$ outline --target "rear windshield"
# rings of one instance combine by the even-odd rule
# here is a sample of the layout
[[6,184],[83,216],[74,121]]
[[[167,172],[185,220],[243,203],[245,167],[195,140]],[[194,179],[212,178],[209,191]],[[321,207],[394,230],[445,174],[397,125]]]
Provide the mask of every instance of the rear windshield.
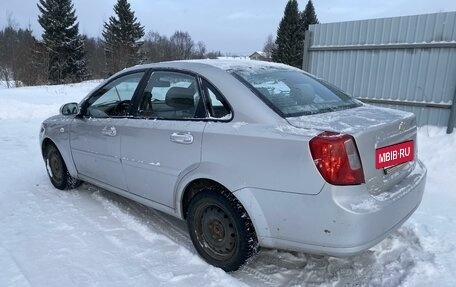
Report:
[[300,71],[274,68],[269,69],[235,70],[231,72],[251,89],[264,101],[279,114],[284,117],[293,117],[328,112],[360,106],[360,102],[354,99],[337,88],[321,80],[311,77]]

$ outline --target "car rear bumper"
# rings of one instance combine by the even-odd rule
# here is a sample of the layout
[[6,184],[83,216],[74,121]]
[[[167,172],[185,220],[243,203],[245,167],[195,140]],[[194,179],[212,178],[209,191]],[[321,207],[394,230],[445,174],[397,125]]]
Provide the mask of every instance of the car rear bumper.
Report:
[[398,228],[410,217],[420,204],[424,191],[426,179],[426,170],[423,164],[418,160],[412,173],[386,192],[375,196],[368,193],[365,185],[353,186],[333,186],[326,183],[318,195],[307,195],[252,188],[245,188],[234,192],[248,212],[254,224],[261,245],[265,247],[336,256],[350,256],[361,252],[375,245]]

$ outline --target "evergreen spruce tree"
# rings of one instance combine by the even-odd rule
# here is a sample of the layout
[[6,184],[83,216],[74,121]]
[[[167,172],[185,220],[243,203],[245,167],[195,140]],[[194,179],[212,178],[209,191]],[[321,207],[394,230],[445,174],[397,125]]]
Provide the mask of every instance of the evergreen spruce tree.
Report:
[[111,16],[108,22],[104,22],[104,29],[102,34],[104,38],[106,58],[108,73],[112,73],[124,68],[139,63],[139,58],[138,51],[140,47],[140,43],[137,42],[144,36],[144,28],[134,15],[130,5],[127,0],[118,0],[114,6],[114,10],[117,17]]
[[274,62],[278,62],[301,68],[302,65],[303,49],[304,31],[301,25],[301,17],[298,8],[298,4],[296,0],[289,0],[286,6],[283,17],[278,28],[276,40],[276,47],[272,53],[272,59]]
[[91,76],[87,68],[87,61],[85,45],[85,40],[86,36],[82,35],[78,35],[71,43],[70,47],[73,51],[69,60],[69,65],[71,76],[71,82],[79,82],[83,80],[86,80],[91,77]]
[[309,29],[309,25],[315,24],[319,24],[319,22],[316,14],[315,9],[313,5],[312,0],[309,0],[304,10],[301,14],[301,24],[305,32],[306,31]]
[[48,78],[51,83],[59,83],[83,80],[87,78],[87,72],[85,60],[84,42],[82,37],[79,35],[79,31],[77,19],[75,15],[75,10],[71,0],[40,0],[37,5],[41,15],[38,16],[38,21],[44,30],[43,37],[44,44],[49,54],[48,74]]

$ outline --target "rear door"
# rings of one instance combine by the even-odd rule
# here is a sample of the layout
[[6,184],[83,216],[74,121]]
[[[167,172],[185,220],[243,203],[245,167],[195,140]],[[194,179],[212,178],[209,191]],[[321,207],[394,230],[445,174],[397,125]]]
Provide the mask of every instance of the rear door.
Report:
[[130,192],[169,207],[174,208],[174,191],[179,179],[192,170],[198,167],[201,159],[201,149],[203,132],[206,125],[206,112],[196,76],[187,73],[172,71],[152,71],[139,102],[139,106],[135,118],[127,119],[126,127],[122,134],[121,153],[122,164],[125,172],[128,188]]
[[121,136],[122,126],[129,115],[130,104],[142,78],[145,72],[135,72],[115,79],[96,92],[82,104],[82,116],[74,119],[71,125],[70,134],[70,144],[72,154],[78,173],[83,176],[109,185],[120,189],[127,190],[127,186],[123,174],[120,152]]

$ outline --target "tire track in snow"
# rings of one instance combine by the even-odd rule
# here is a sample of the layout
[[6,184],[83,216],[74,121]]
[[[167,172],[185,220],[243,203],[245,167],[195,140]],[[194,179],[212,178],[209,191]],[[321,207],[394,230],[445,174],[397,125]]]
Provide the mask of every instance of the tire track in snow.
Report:
[[[111,193],[89,184],[87,188],[92,193],[92,197],[103,205],[105,209],[108,209],[111,214],[125,224],[129,223],[132,220],[136,222],[134,229],[142,229],[138,234],[146,238],[151,231],[144,232],[144,228],[151,227],[177,244],[183,246],[195,256],[198,256],[189,236],[187,228],[182,226],[183,222],[159,211],[153,209],[120,196]],[[246,265],[238,271],[230,275],[251,286],[280,286],[280,282],[272,277]],[[128,220],[123,220],[118,218],[118,213],[122,213]]]
[[[230,275],[251,286],[317,286],[324,285],[347,286],[400,286],[416,268],[436,269],[433,263],[433,254],[425,251],[421,246],[420,240],[412,229],[408,227],[402,227],[375,247],[357,256],[345,258],[339,258],[324,256],[314,256],[303,253],[289,252],[265,249],[260,251],[255,259]],[[145,238],[156,232],[156,236],[164,236],[189,251],[193,256],[197,256],[187,231],[182,222],[158,211],[135,202],[99,189],[95,187],[89,187],[93,198],[99,202],[115,217]]]
[[424,269],[431,273],[437,272],[434,262],[434,255],[423,249],[419,239],[411,228],[405,226],[373,248],[357,256],[345,258],[338,258],[326,256],[314,256],[302,253],[289,252],[273,250],[265,250],[251,266],[255,271],[279,282],[278,286],[380,286],[399,286],[405,282],[411,274],[419,272]]
[[4,274],[8,274],[9,277],[7,282],[2,282],[7,286],[19,286],[28,287],[32,286],[28,280],[25,273],[21,269],[20,265],[8,251],[0,245],[0,266],[5,266],[3,270]]
[[263,286],[268,285],[266,286],[276,287],[280,286],[280,282],[274,279],[273,277],[263,273],[253,268],[248,266],[248,264],[244,266],[239,270],[235,272],[235,277],[243,282],[252,286]]
[[[124,227],[136,233],[156,248],[148,249],[154,251],[139,254],[141,260],[151,260],[157,265],[156,268],[160,270],[170,270],[166,272],[159,272],[162,280],[166,281],[166,284],[182,286],[188,285],[188,282],[199,282],[198,285],[223,286],[244,286],[242,283],[222,270],[209,265],[202,260],[193,252],[185,246],[189,244],[189,238],[183,236],[181,231],[166,219],[164,215],[143,205],[100,189],[89,187],[89,191],[91,191],[91,197],[102,205],[105,210],[114,218],[118,220]],[[133,250],[136,246],[130,246]],[[184,274],[180,274],[182,268]]]
[[[193,247],[191,240],[185,227],[179,225],[179,219],[175,219],[161,212],[148,207],[125,198],[97,188],[98,187],[90,186],[89,190],[95,192],[92,193],[92,197],[99,202],[114,215],[114,212],[124,212],[126,217],[131,217],[132,220],[139,220],[138,223],[142,226],[149,226],[161,233],[176,243],[185,247],[194,253],[196,252]],[[115,211],[112,208],[115,207]]]

